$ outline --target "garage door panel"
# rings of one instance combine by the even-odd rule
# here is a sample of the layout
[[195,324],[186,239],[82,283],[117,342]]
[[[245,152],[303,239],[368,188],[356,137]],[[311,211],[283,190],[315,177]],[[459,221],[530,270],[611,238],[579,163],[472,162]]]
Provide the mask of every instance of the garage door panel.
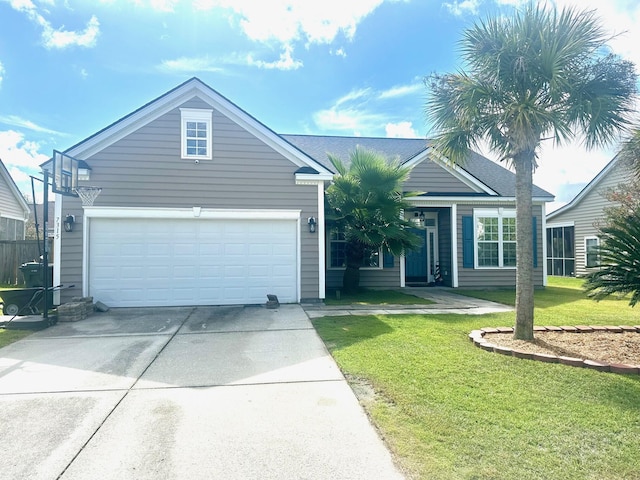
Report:
[[89,294],[111,306],[143,306],[200,305],[265,303],[267,293],[275,293],[284,303],[297,301],[298,282],[297,249],[297,221],[244,221],[197,219],[189,220],[141,219],[98,219],[91,219],[89,231]]

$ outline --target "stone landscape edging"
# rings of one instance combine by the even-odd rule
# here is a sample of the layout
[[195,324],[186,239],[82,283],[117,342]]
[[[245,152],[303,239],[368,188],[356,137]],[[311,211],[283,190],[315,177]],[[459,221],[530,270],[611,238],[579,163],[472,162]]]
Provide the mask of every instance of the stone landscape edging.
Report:
[[[475,345],[483,350],[518,358],[534,360],[549,363],[557,363],[577,367],[582,367],[604,372],[640,375],[640,365],[614,364],[578,358],[539,353],[532,353],[508,347],[502,347],[488,341],[484,338],[484,334],[513,334],[513,327],[486,327],[478,330],[474,330],[469,334],[469,338]],[[534,332],[554,332],[579,333],[608,332],[614,333],[633,332],[640,334],[640,326],[580,326],[534,326]]]

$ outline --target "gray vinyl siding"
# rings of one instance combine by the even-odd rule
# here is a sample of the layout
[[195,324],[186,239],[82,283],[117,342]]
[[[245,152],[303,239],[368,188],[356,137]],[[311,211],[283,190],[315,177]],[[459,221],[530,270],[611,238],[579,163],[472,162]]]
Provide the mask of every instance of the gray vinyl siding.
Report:
[[4,177],[0,175],[0,216],[10,218],[23,220],[25,215],[23,208],[15,197],[12,191]]
[[[360,269],[360,286],[366,288],[395,288],[400,287],[400,259],[396,257],[394,260],[394,264],[393,268],[374,269]],[[340,288],[342,284],[344,269],[328,269],[326,273],[326,279],[327,287],[332,288]]]
[[14,195],[9,185],[3,176],[0,174],[0,240],[24,240],[25,224],[24,220],[25,214],[23,208]]
[[[180,158],[181,139],[180,110],[176,108],[85,160],[92,168],[90,181],[80,183],[104,188],[94,205],[114,207],[158,207],[189,208],[194,206],[222,209],[254,209],[257,218],[261,209],[301,209],[301,219],[318,216],[317,204],[318,192],[316,185],[296,185],[294,174],[298,167],[216,110],[213,114],[213,159],[196,162]],[[62,206],[63,215],[75,214],[77,223],[74,233],[62,233],[61,283],[76,283],[76,289],[64,290],[62,301],[81,293],[82,263],[82,209],[79,199],[65,197]],[[318,299],[318,235],[309,233],[305,220],[301,222],[301,297]],[[212,108],[196,98],[180,106],[191,108]]]
[[[491,208],[496,208],[501,207],[506,208],[515,209],[515,204],[508,206],[501,204],[485,204],[481,205],[458,205],[457,210],[457,239],[458,249],[457,253],[458,265],[458,288],[514,287],[516,279],[516,268],[497,268],[493,269],[487,268],[480,269],[468,268],[463,267],[462,238],[462,216],[473,216],[474,209]],[[537,228],[537,239],[535,244],[537,251],[537,268],[534,268],[534,286],[543,286],[543,265],[545,260],[543,256],[543,246],[542,241],[546,238],[542,229],[542,210],[540,205],[533,205],[533,214],[536,218]]]
[[473,189],[455,177],[448,171],[438,164],[428,159],[425,159],[413,168],[410,174],[410,178],[405,182],[404,191],[411,191],[428,193],[474,193]]
[[593,268],[586,269],[585,237],[591,237],[598,236],[598,224],[604,220],[604,209],[610,204],[603,194],[609,189],[617,186],[628,179],[630,174],[628,167],[620,160],[600,181],[597,186],[589,191],[575,206],[548,220],[548,227],[552,227],[557,224],[567,225],[573,223],[574,225],[575,243],[574,247],[576,276],[583,276],[594,270]]

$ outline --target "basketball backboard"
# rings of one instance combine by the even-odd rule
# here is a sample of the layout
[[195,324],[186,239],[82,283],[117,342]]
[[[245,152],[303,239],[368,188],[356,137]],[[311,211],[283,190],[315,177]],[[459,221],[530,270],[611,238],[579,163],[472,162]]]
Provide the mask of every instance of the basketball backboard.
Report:
[[54,150],[53,155],[53,171],[52,192],[64,195],[77,197],[78,195],[76,191],[78,184],[78,170],[79,160],[61,152]]

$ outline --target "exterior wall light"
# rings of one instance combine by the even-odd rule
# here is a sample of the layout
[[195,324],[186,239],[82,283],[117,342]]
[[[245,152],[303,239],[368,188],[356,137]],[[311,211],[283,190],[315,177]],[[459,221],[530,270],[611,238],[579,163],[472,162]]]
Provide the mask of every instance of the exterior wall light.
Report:
[[74,227],[75,221],[75,217],[72,215],[67,215],[63,223],[64,228],[65,232],[72,232]]
[[309,232],[311,233],[315,233],[316,231],[317,222],[315,218],[314,217],[310,217],[308,218]]

